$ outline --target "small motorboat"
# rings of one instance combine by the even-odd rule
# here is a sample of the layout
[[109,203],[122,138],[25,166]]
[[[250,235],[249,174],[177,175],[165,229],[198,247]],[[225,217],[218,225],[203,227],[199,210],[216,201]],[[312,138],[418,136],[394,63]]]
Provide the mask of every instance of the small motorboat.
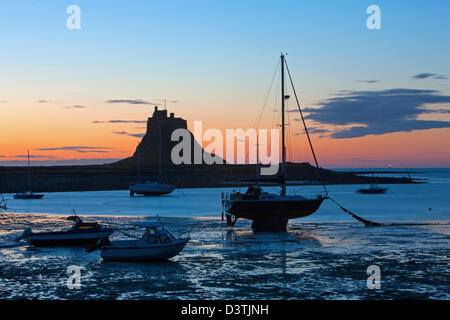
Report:
[[161,184],[157,182],[154,182],[148,181],[145,183],[140,183],[132,184],[130,187],[130,196],[132,197],[136,194],[138,194],[146,196],[156,196],[161,195],[168,194],[172,193],[175,189],[176,188],[172,185],[166,184]]
[[26,229],[20,237],[16,239],[18,241],[24,239],[27,241],[28,245],[39,246],[86,246],[94,244],[103,239],[107,239],[109,235],[113,232],[113,229],[100,226],[97,222],[84,222],[76,214],[67,218],[67,220],[75,221],[74,222],[73,226],[67,230],[52,232],[42,232],[34,233],[30,228]]
[[366,194],[382,194],[386,193],[387,189],[388,188],[382,188],[375,184],[371,184],[369,188],[365,189],[363,188],[358,190],[357,193]]
[[101,257],[106,261],[138,261],[165,260],[173,257],[180,253],[190,239],[190,237],[182,238],[175,237],[166,227],[162,226],[157,222],[151,221],[144,221],[139,223],[139,228],[145,228],[146,230],[142,237],[136,240],[121,240],[113,241],[101,246]]
[[14,199],[42,199],[44,196],[44,194],[36,194],[31,191],[27,191],[22,193],[17,193],[14,195]]

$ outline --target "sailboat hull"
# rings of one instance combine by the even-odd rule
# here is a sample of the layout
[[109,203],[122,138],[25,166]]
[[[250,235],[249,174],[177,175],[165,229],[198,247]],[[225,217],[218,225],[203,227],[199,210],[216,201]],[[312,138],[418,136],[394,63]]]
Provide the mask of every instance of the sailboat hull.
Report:
[[[105,246],[101,248],[101,257],[106,261],[150,261],[167,260],[179,254],[183,249],[189,240],[188,238],[187,240],[180,241],[170,244],[164,244],[143,246],[135,245],[130,246],[128,245],[121,245],[121,243],[130,243],[130,241],[118,241],[114,242],[109,246]],[[116,242],[119,245],[115,245]]]
[[376,189],[360,189],[356,192],[358,193],[365,194],[385,194],[387,190],[387,188],[380,188]]
[[44,194],[16,194],[15,196],[14,194],[14,199],[42,199],[44,196]]
[[227,212],[233,215],[237,218],[241,218],[253,220],[264,218],[282,218],[289,219],[305,217],[317,211],[324,199],[323,197],[316,199],[294,200],[276,200],[272,201],[268,200],[234,200],[229,208]]
[[252,220],[252,229],[257,232],[276,232],[285,231],[289,220],[290,219],[305,217],[312,214],[318,210],[325,197],[318,197],[314,199],[296,199],[250,200],[225,200],[224,205],[227,216],[227,222],[229,219],[229,225],[233,225],[236,220],[240,218]]
[[107,238],[113,231],[109,229],[104,230],[95,230],[91,231],[72,230],[66,231],[54,232],[32,233],[26,237],[28,245],[37,246],[81,246],[92,245],[101,239]]
[[168,194],[172,193],[175,189],[175,187],[171,185],[168,185],[147,183],[145,184],[136,184],[131,186],[130,189],[130,195],[133,196],[135,194],[147,196],[156,196]]

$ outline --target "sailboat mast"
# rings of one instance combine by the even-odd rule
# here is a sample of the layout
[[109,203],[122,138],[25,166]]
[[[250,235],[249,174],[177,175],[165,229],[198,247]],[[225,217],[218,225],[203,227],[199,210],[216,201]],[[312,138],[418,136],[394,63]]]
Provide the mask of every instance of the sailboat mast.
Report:
[[285,58],[284,54],[281,54],[281,108],[282,122],[281,126],[282,130],[282,165],[281,170],[282,168],[281,181],[281,195],[285,195],[286,193],[286,159],[285,136],[285,108],[284,75],[284,70]]
[[258,132],[256,135],[256,176],[258,179],[259,175],[259,141]]
[[27,160],[28,158],[27,162],[28,168],[28,191],[31,191],[31,182],[30,165],[30,153],[28,148]]

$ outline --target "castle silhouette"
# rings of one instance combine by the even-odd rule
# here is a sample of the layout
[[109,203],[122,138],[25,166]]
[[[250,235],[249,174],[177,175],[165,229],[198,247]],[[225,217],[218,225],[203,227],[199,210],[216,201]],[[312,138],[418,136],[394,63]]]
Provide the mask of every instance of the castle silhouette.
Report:
[[161,162],[163,167],[175,166],[171,160],[171,152],[174,146],[180,142],[178,141],[171,141],[172,132],[177,129],[184,129],[189,131],[191,139],[191,164],[194,164],[194,148],[200,147],[193,135],[187,128],[187,120],[175,116],[174,112],[167,116],[167,110],[159,110],[156,105],[152,117],[149,117],[147,123],[147,130],[132,156],[119,161],[113,164],[119,166],[137,166],[138,164],[143,167],[148,166],[156,166],[159,164],[160,150],[160,140],[161,142]]

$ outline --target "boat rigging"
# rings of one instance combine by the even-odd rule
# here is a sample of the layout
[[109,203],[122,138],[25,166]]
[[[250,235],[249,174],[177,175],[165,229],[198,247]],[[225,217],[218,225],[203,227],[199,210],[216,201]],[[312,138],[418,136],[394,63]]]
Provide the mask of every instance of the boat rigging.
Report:
[[309,215],[317,211],[322,203],[327,197],[320,194],[309,198],[298,195],[286,195],[286,145],[285,130],[286,126],[285,115],[285,102],[290,96],[285,94],[285,55],[281,54],[281,117],[281,129],[282,157],[280,173],[273,179],[281,188],[280,194],[275,194],[264,192],[258,183],[249,187],[247,191],[243,194],[239,192],[226,193],[222,195],[222,205],[227,218],[227,222],[229,226],[233,226],[237,219],[242,218],[252,220],[252,229],[256,231],[285,231],[289,219],[304,217]]
[[28,175],[28,190],[22,193],[17,193],[14,195],[14,199],[22,199],[26,200],[33,199],[42,199],[44,196],[44,194],[36,194],[31,191],[31,181],[30,162],[30,153],[28,149],[27,159]]

